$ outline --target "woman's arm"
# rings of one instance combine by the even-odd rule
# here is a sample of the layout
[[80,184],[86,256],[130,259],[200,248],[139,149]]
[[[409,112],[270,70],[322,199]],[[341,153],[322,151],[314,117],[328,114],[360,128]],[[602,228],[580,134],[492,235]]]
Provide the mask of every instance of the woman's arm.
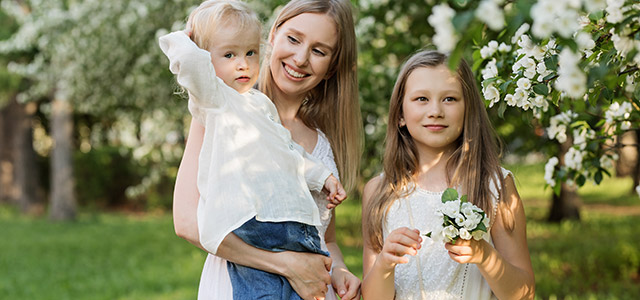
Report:
[[[322,298],[326,295],[327,286],[331,281],[328,271],[331,265],[331,259],[322,255],[287,251],[278,253],[261,250],[247,244],[235,235],[231,234],[224,239],[219,247],[217,255],[232,262],[284,276],[289,281],[296,292],[304,299]],[[192,120],[183,157],[179,168],[175,186],[173,208],[174,228],[177,235],[198,247],[204,250],[200,243],[197,222],[197,209],[199,198],[197,183],[198,159],[204,136],[204,127],[195,121]]]
[[324,299],[327,291],[327,285],[332,281],[329,272],[331,265],[331,258],[318,254],[288,251],[282,252],[272,252],[259,249],[247,244],[232,233],[226,236],[219,247],[216,255],[235,263],[249,267],[284,276],[289,282],[301,298],[306,299]]
[[204,133],[204,127],[192,119],[183,156],[178,171],[174,190],[173,203],[173,211],[174,229],[177,235],[194,245],[206,251],[200,243],[197,221],[197,208],[200,195],[197,186],[198,156],[203,143]]
[[[478,268],[498,299],[533,299],[535,294],[535,281],[526,238],[526,219],[522,202],[517,192],[513,180],[510,176],[505,179],[505,199],[502,205],[506,205],[514,219],[515,226],[513,231],[507,230],[501,216],[497,216],[491,232],[495,248],[483,240],[477,242],[473,241],[456,245],[447,244],[452,259],[461,263],[476,263]],[[497,209],[500,215],[501,209]]]
[[360,279],[349,271],[346,265],[341,251],[336,241],[335,220],[335,214],[332,214],[331,220],[325,233],[325,241],[333,262],[332,265],[331,281],[334,289],[342,299],[360,299],[360,286],[361,282]]

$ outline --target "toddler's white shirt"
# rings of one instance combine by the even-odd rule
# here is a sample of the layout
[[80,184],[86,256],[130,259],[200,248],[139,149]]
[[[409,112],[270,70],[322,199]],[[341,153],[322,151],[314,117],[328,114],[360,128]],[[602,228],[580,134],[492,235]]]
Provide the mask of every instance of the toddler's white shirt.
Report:
[[180,31],[160,37],[159,42],[161,49],[169,59],[171,72],[177,75],[177,82],[189,91],[189,109],[195,119],[204,125],[205,129],[203,144],[199,157],[197,185],[200,193],[197,214],[200,243],[214,255],[225,236],[253,217],[260,221],[294,221],[316,226],[321,224],[318,209],[309,190],[321,190],[326,179],[331,173],[325,166],[292,140],[290,132],[282,126],[275,106],[267,96],[254,89],[242,94],[227,85],[216,75],[209,52],[199,48],[184,32]]

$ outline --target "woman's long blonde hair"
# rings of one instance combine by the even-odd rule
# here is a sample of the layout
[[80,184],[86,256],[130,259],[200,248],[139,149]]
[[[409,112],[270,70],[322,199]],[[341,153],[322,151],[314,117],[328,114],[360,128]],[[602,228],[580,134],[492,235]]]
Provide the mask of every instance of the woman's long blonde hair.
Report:
[[[491,182],[495,183],[501,200],[504,184],[499,159],[499,144],[485,108],[484,101],[478,90],[474,76],[468,64],[463,59],[458,66],[457,77],[461,84],[465,106],[463,131],[455,142],[456,148],[448,160],[446,166],[447,174],[454,174],[446,179],[449,187],[461,187],[471,202],[485,210],[493,218],[492,192],[490,186]],[[386,136],[383,163],[384,173],[367,209],[363,213],[363,222],[367,222],[369,240],[374,250],[381,251],[383,243],[382,228],[386,213],[393,201],[412,192],[410,184],[418,171],[419,157],[415,143],[406,126],[400,127],[399,122],[403,115],[402,106],[407,80],[410,74],[418,68],[431,68],[447,64],[447,56],[436,51],[423,50],[413,55],[404,63],[397,80],[390,101],[388,126]],[[505,222],[511,231],[513,227],[513,221]],[[503,218],[508,215],[501,210]]]
[[[304,13],[314,13],[325,14],[335,21],[338,32],[338,42],[327,73],[330,77],[324,79],[306,95],[306,99],[298,112],[298,116],[309,128],[318,128],[325,133],[331,144],[343,186],[348,190],[355,187],[357,181],[360,161],[363,144],[363,132],[358,93],[357,76],[357,49],[353,18],[351,6],[349,0],[292,0],[280,11],[269,33],[269,40],[287,20]],[[276,96],[274,92],[275,84],[269,63],[270,50],[266,52],[261,69],[259,83],[259,89],[272,99]]]

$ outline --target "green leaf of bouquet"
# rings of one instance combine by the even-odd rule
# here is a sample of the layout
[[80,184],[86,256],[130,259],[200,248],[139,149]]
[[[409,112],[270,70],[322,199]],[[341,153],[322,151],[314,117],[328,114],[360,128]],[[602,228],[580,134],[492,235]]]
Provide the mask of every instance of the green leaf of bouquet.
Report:
[[442,202],[444,203],[448,201],[454,201],[458,199],[458,193],[455,189],[451,188],[447,188],[443,193],[442,198]]
[[479,223],[475,229],[474,228],[474,232],[476,230],[480,230],[486,232],[487,232],[487,229],[485,225],[483,224],[485,223],[480,222],[482,223]]
[[423,235],[430,238],[432,233],[433,232],[427,232],[429,233],[427,233]]
[[468,199],[467,195],[462,195],[460,199],[462,203],[468,202],[467,197]]

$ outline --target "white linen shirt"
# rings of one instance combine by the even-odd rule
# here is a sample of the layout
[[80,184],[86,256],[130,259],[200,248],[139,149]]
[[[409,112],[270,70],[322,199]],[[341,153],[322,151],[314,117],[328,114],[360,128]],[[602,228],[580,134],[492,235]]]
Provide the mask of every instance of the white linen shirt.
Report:
[[209,52],[199,48],[183,31],[177,31],[159,38],[160,47],[170,61],[170,71],[177,76],[177,82],[189,91],[189,109],[196,120],[203,124],[205,128],[203,144],[199,157],[197,184],[200,194],[197,212],[197,219],[201,245],[208,251],[215,254],[224,237],[253,217],[262,222],[294,221],[316,226],[321,224],[318,209],[309,189],[319,191],[324,187],[324,181],[332,173],[291,139],[290,132],[282,126],[275,106],[267,96],[254,89],[242,94],[227,85],[216,75]]

